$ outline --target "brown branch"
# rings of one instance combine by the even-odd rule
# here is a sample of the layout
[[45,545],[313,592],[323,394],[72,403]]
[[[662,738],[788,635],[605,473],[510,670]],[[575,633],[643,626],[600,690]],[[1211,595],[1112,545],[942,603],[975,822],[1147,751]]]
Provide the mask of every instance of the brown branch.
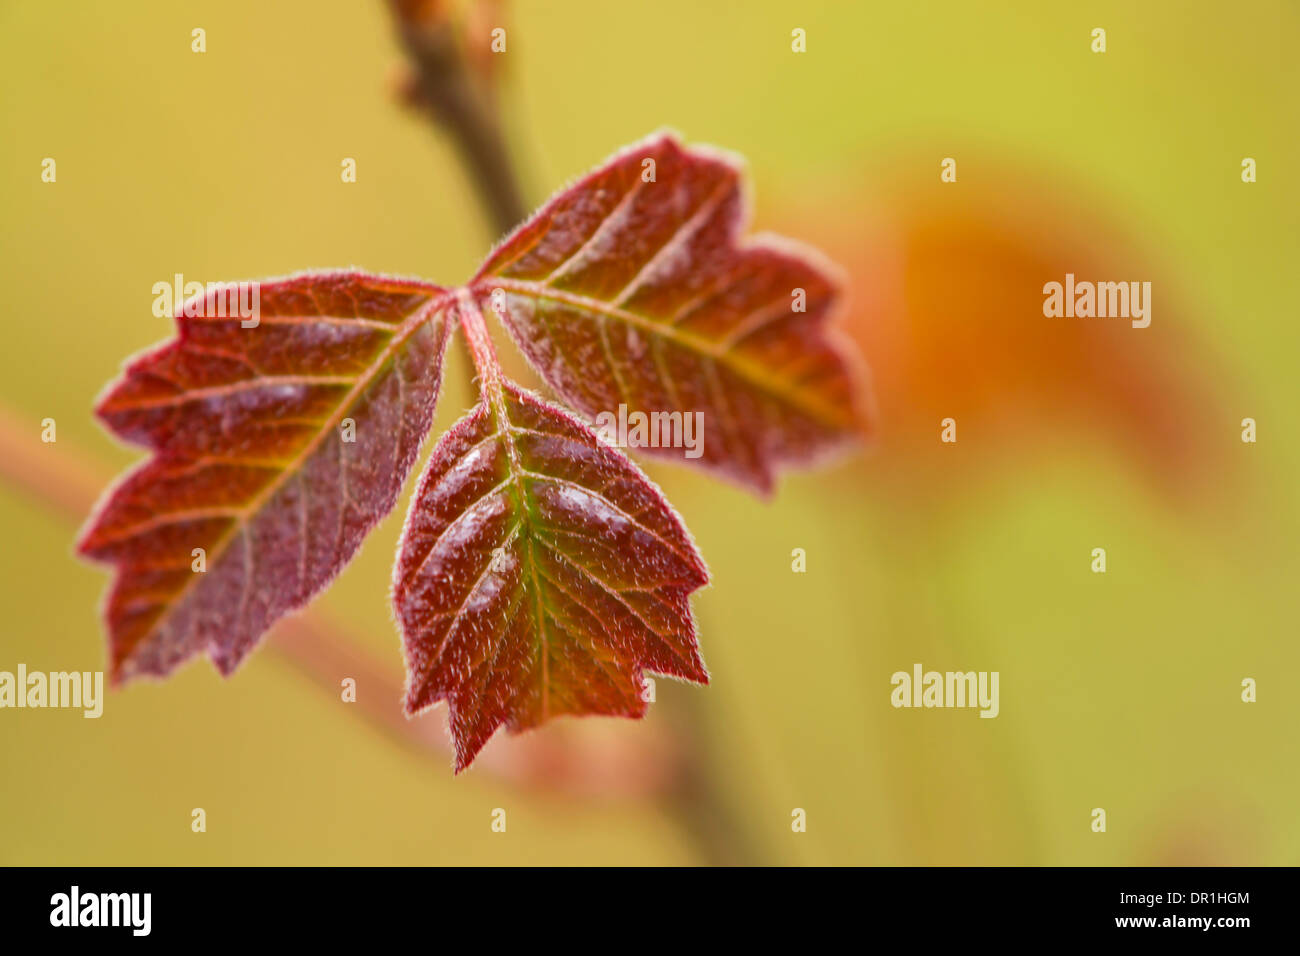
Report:
[[459,152],[463,166],[472,179],[496,231],[502,235],[521,222],[527,212],[503,136],[486,73],[473,67],[462,44],[462,30],[439,0],[387,0],[396,20],[398,35],[414,71],[403,90],[408,104],[424,108],[436,125],[446,131]]
[[661,682],[682,750],[679,758],[681,769],[661,801],[682,827],[689,833],[705,860],[714,866],[753,866],[762,864],[761,850],[739,822],[715,779],[720,764],[716,744],[709,733],[699,688]]

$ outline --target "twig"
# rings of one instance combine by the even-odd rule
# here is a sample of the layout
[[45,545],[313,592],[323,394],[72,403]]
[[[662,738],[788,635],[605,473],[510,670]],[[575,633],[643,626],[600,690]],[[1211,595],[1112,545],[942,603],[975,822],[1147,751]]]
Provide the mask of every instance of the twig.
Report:
[[398,34],[414,69],[413,82],[406,92],[410,104],[424,107],[436,125],[445,129],[460,153],[463,166],[472,179],[496,231],[502,235],[520,222],[527,214],[496,111],[490,106],[491,93],[483,79],[473,71],[462,47],[460,30],[441,2],[426,0],[387,0],[397,22]]

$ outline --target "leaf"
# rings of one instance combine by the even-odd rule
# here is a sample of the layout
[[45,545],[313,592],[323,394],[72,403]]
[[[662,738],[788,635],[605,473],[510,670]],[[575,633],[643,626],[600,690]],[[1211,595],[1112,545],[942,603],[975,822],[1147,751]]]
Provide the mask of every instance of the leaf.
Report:
[[[408,513],[394,573],[393,601],[405,643],[408,715],[448,700],[459,772],[502,724],[515,733],[563,714],[645,715],[644,671],[707,684],[688,595],[708,583],[707,570],[680,518],[633,462],[576,418],[504,380],[480,309],[494,310],[555,390],[588,415],[654,421],[651,451],[700,464],[766,493],[779,466],[811,462],[855,440],[864,429],[863,390],[828,320],[840,293],[831,268],[811,252],[770,236],[740,241],[746,212],[736,161],[660,134],[622,152],[547,205],[500,246],[466,287],[450,291],[426,282],[350,272],[318,273],[253,285],[262,309],[252,328],[221,310],[228,288],[210,289],[177,311],[178,338],[134,360],[96,409],[112,431],[154,452],[105,496],[78,544],[82,554],[117,566],[106,609],[113,679],[166,674],[198,652],[207,652],[223,675],[233,671],[275,620],[307,603],[350,560],[368,531],[391,509],[431,423],[452,314],[460,317],[479,376],[480,403],[436,445]],[[709,428],[702,446],[690,438],[697,415]]]
[[[97,412],[112,432],[155,453],[106,494],[79,542],[82,554],[116,565],[116,577],[106,602],[112,675],[116,682],[141,674],[165,675],[190,656],[205,650],[222,673],[230,673],[277,618],[305,604],[341,570],[371,528],[390,510],[431,423],[448,331],[445,291],[430,284],[351,272],[308,274],[259,284],[260,322],[244,329],[239,318],[217,318],[213,292],[177,311],[178,338],[134,359],[98,403]],[[195,549],[203,548],[206,570],[196,571]],[[346,441],[346,419],[353,419],[355,441]]]
[[[705,435],[698,463],[762,493],[770,492],[778,465],[809,463],[853,442],[866,427],[867,417],[859,403],[864,391],[838,334],[826,324],[841,294],[832,268],[813,252],[771,235],[740,242],[747,214],[738,160],[712,150],[682,147],[671,133],[660,133],[622,151],[573,186],[561,192],[495,250],[471,284],[483,307],[497,312],[538,373],[567,402],[592,417],[619,411],[700,413]],[[645,450],[691,463],[682,446]],[[802,290],[806,311],[795,311]]]
[[707,571],[679,517],[650,481],[627,458],[605,444],[579,420],[508,383],[487,382],[484,400],[440,440],[422,477],[407,520],[394,573],[393,602],[403,632],[408,674],[406,710],[411,715],[447,699],[459,773],[502,723],[515,733],[566,713],[643,717],[642,669],[702,683],[709,680],[698,650],[688,594],[707,583]]

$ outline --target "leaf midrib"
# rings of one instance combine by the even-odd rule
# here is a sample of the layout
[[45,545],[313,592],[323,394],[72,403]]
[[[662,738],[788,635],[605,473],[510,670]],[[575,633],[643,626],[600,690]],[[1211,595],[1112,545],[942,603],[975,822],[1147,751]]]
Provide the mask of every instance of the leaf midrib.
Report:
[[523,295],[558,302],[633,326],[651,336],[667,340],[716,363],[723,365],[767,394],[776,397],[809,414],[825,425],[838,429],[852,429],[854,418],[833,404],[810,400],[805,392],[794,385],[774,379],[761,365],[747,360],[729,347],[727,342],[715,342],[681,329],[593,298],[532,281],[492,276],[479,279],[473,290],[481,295],[497,288]]

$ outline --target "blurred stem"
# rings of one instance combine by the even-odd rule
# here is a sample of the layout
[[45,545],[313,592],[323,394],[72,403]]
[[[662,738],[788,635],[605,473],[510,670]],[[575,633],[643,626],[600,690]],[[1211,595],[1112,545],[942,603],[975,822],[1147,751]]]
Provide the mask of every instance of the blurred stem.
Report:
[[397,22],[399,37],[414,70],[414,84],[407,89],[408,102],[425,110],[436,125],[446,132],[456,147],[465,170],[473,182],[494,229],[501,236],[521,222],[527,212],[504,138],[492,95],[485,82],[473,70],[462,47],[457,23],[442,8],[442,4],[420,0],[387,0]]
[[661,799],[661,803],[691,837],[706,863],[716,866],[755,866],[761,864],[760,851],[744,828],[737,821],[734,810],[727,802],[716,780],[715,769],[720,765],[701,704],[702,688],[687,686],[665,686],[670,682],[660,682],[672,707],[671,713],[681,748],[680,768],[673,785]]

